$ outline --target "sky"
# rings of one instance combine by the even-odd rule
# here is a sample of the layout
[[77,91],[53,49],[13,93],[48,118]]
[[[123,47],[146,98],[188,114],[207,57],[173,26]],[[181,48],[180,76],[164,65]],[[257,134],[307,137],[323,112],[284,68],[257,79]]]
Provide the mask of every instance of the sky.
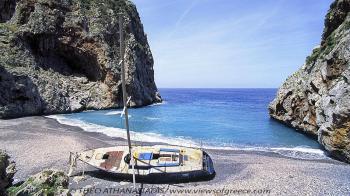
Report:
[[132,0],[136,5],[146,32],[155,62],[154,66],[156,83],[159,88],[278,88],[286,78],[302,66],[306,58],[311,52],[313,48],[319,45],[323,29],[324,19],[332,0],[202,0]]

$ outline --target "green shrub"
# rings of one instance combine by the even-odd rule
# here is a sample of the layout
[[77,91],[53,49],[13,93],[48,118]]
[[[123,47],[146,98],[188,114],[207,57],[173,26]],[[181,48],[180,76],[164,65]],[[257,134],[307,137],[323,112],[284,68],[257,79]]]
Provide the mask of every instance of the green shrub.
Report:
[[310,65],[316,61],[316,60],[319,56],[321,52],[321,48],[319,47],[317,48],[315,48],[312,53],[311,55],[306,58],[306,62],[309,66]]

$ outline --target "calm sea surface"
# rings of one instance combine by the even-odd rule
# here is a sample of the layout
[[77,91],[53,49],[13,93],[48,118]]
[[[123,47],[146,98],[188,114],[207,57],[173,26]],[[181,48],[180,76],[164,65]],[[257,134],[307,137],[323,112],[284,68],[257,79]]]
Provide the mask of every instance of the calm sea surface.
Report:
[[[136,109],[130,109],[130,123],[132,132],[131,137],[136,140],[158,142],[166,142],[179,145],[198,146],[217,148],[273,149],[281,151],[286,151],[290,154],[292,149],[293,153],[300,152],[321,154],[318,143],[298,132],[275,121],[270,119],[268,115],[268,103],[274,99],[277,89],[160,89],[160,91],[165,103]],[[123,121],[120,116],[121,110],[105,110],[103,111],[91,111],[79,113],[51,116],[57,119],[62,123],[81,126],[84,130],[94,132],[101,132],[113,137],[126,137]]]

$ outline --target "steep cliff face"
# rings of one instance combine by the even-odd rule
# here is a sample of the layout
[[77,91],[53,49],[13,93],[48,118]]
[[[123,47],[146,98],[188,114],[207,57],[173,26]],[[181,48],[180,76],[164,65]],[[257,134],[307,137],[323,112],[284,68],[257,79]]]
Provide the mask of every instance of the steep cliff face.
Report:
[[[6,0],[5,3],[0,3],[1,14],[9,12],[5,17],[1,16],[0,27],[0,118],[9,118],[30,115],[60,113],[78,111],[88,109],[102,109],[122,106],[122,100],[119,62],[121,58],[118,53],[119,49],[119,37],[118,14],[123,13],[124,21],[126,53],[125,60],[127,67],[127,91],[131,98],[131,106],[142,106],[162,101],[154,81],[153,58],[138,13],[134,4],[127,0],[18,0]],[[15,3],[16,7],[13,12],[6,8],[12,7]]]
[[325,27],[322,39],[321,45],[315,48],[310,56],[306,58],[306,63],[295,73],[286,80],[279,90],[276,97],[269,107],[270,115],[274,118],[300,130],[317,137],[320,144],[334,156],[346,162],[350,162],[350,13],[350,0],[336,0],[331,6],[325,20]]

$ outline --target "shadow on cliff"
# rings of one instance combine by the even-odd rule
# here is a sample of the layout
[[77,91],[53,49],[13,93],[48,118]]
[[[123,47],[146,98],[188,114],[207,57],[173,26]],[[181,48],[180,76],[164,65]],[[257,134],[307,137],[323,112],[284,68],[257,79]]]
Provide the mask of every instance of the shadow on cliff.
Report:
[[1,91],[0,98],[0,118],[12,118],[20,116],[37,115],[41,113],[43,107],[43,101],[37,88],[30,77],[22,75],[16,75],[16,73],[10,73],[0,64],[0,87]]
[[[294,127],[290,124],[287,122],[282,121],[274,118],[272,117],[270,117],[269,120],[269,124],[278,125],[282,125],[289,128],[294,130],[295,131],[304,135],[307,137],[316,141],[318,140],[317,136],[311,133],[306,132],[302,130],[298,129]],[[321,148],[321,145],[320,146]]]
[[[93,81],[104,80],[106,73],[102,69],[97,60],[97,55],[91,51],[85,51],[77,47],[71,46],[70,43],[66,44],[62,43],[59,39],[59,35],[51,34],[41,34],[35,35],[31,33],[26,33],[23,40],[26,40],[26,44],[30,51],[33,55],[38,65],[45,70],[52,70],[61,74],[65,76],[81,76],[86,77],[89,81]],[[66,35],[70,38],[68,39],[75,40],[79,38],[72,36],[78,33],[72,33],[72,35]],[[94,45],[91,42],[90,45]]]

